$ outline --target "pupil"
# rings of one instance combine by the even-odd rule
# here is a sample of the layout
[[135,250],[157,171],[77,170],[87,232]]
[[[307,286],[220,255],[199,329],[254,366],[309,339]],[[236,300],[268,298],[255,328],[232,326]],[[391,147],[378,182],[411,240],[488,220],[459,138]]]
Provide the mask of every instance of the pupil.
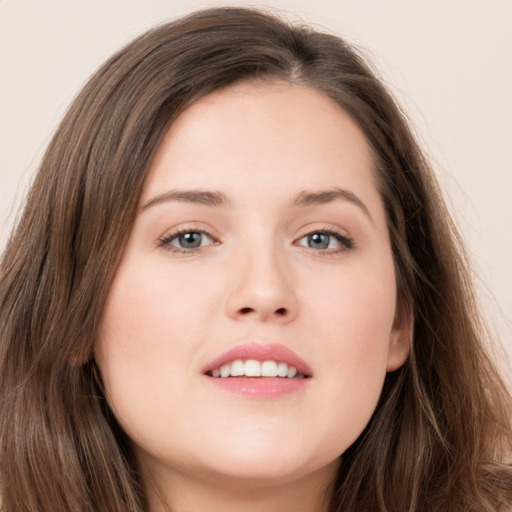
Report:
[[201,233],[191,232],[192,233],[187,233],[179,236],[179,240],[180,244],[183,248],[198,248],[201,244]]
[[315,233],[309,236],[309,246],[315,248],[323,249],[327,249],[329,245],[330,238],[329,235],[319,233]]

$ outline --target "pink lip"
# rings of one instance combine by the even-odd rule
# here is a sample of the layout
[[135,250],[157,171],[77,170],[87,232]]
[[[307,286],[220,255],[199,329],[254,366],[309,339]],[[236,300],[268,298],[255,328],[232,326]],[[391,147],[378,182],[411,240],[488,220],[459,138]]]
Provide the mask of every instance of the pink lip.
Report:
[[204,378],[210,383],[220,389],[246,397],[269,399],[278,398],[284,395],[300,391],[309,385],[311,378],[296,379],[255,377],[257,378],[238,377],[216,378],[205,375]]
[[305,361],[302,359],[290,349],[282,345],[276,344],[271,344],[261,345],[257,343],[251,342],[233,348],[224,353],[204,367],[202,371],[205,374],[211,371],[235,360],[240,359],[246,360],[251,359],[260,361],[273,360],[279,362],[283,362],[295,367],[300,374],[312,376],[312,371]]
[[[302,390],[311,382],[312,371],[308,365],[296,354],[285,346],[276,344],[262,345],[253,342],[240,345],[226,352],[203,368],[203,376],[207,382],[223,390],[247,397],[265,399],[273,399]],[[263,377],[238,377],[214,378],[207,373],[237,359],[253,359],[261,361],[270,360],[286,363],[297,368],[298,372],[308,377],[300,378],[293,379],[277,377],[273,378]]]

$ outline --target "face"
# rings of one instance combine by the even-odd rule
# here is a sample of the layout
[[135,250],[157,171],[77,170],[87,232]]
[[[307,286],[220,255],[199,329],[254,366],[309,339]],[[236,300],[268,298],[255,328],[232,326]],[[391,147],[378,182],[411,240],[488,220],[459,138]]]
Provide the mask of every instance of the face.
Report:
[[158,151],[145,184],[136,220],[109,295],[95,352],[111,408],[134,445],[142,469],[170,477],[225,478],[294,481],[315,473],[332,479],[340,455],[354,442],[370,419],[379,398],[386,373],[399,367],[407,356],[408,324],[397,314],[395,274],[382,201],[374,182],[371,150],[357,126],[333,101],[305,86],[278,83],[264,85],[242,84],[208,95],[186,110],[171,127]]

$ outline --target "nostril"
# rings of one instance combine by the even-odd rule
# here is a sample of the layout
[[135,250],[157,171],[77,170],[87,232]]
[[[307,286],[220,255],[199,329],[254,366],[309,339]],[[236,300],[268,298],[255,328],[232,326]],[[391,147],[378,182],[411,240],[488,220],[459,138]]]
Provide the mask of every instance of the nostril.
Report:
[[[247,316],[259,312],[261,316],[266,318],[267,315],[271,315],[271,309],[265,311],[265,307],[261,312],[258,308],[245,307],[238,309],[238,314],[241,316]],[[284,317],[288,315],[288,309],[284,308],[279,308],[274,311],[273,315],[280,317]]]

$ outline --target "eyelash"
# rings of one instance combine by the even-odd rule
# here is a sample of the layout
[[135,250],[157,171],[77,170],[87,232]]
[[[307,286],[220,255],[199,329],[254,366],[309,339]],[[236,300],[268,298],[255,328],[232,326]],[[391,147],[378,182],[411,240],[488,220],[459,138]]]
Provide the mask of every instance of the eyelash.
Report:
[[161,247],[173,253],[188,254],[192,254],[203,247],[189,249],[183,248],[178,247],[171,244],[171,242],[181,236],[188,234],[194,233],[198,234],[205,235],[211,239],[213,243],[208,245],[217,245],[220,243],[215,240],[213,236],[206,231],[201,229],[197,229],[191,228],[183,227],[178,229],[170,234],[159,239],[158,243],[158,247]]
[[[329,249],[322,249],[318,250],[304,245],[299,246],[308,248],[321,255],[337,255],[347,251],[351,250],[355,247],[354,240],[348,235],[332,228],[313,230],[302,235],[294,242],[294,246],[299,241],[310,236],[318,234],[334,237],[342,246],[337,250]],[[221,243],[205,230],[184,227],[178,229],[170,234],[159,239],[158,246],[173,253],[184,254],[192,254],[203,248],[202,246],[190,249],[182,248],[172,245],[171,242],[181,236],[193,233],[208,236],[213,242],[207,245],[218,245]]]
[[[354,249],[355,245],[353,238],[347,234],[339,230],[338,230],[331,227],[327,228],[323,228],[313,230],[302,235],[298,240],[301,240],[308,237],[313,235],[318,234],[329,236],[335,238],[335,240],[341,244],[340,248],[335,250],[331,249],[320,249],[320,250],[308,247],[308,248],[313,250],[316,253],[322,255],[337,255],[353,249]],[[302,245],[301,245],[303,247],[307,247]]]

